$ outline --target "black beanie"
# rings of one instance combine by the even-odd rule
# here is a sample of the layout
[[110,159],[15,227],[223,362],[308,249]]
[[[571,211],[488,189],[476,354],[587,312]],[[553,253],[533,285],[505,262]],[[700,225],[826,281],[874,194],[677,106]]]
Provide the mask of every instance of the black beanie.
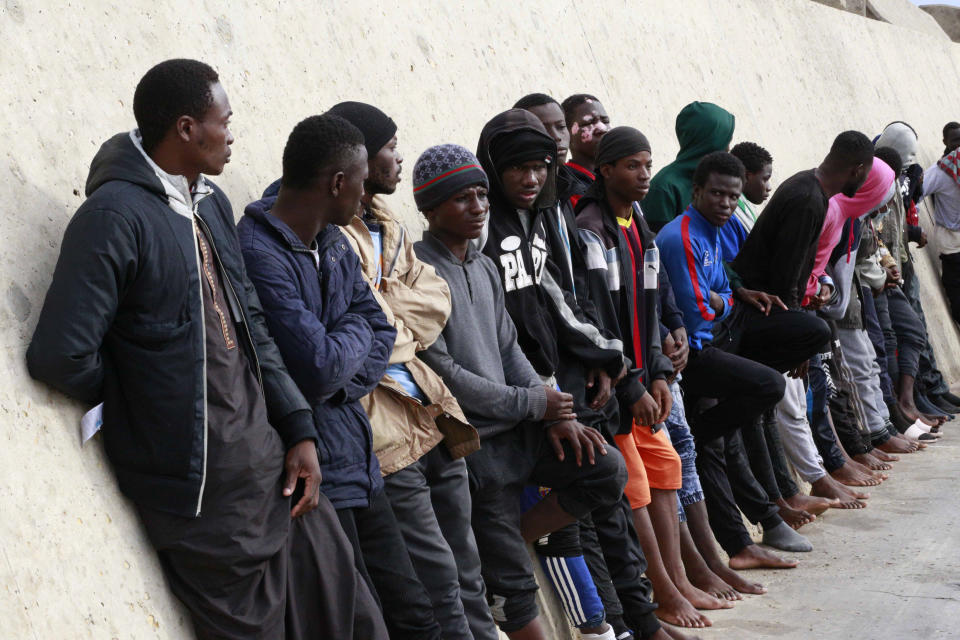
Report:
[[327,113],[339,116],[347,120],[363,133],[369,159],[375,156],[392,138],[396,133],[397,127],[394,121],[378,108],[362,102],[348,101],[337,104],[329,109]]
[[534,160],[544,161],[549,165],[555,162],[557,151],[556,144],[553,139],[542,133],[532,129],[521,129],[503,133],[494,138],[491,143],[489,152],[499,176],[509,167],[519,165]]
[[595,167],[598,168],[605,164],[612,164],[625,157],[645,151],[651,153],[651,147],[646,137],[638,130],[632,127],[624,126],[619,126],[607,132],[600,140],[595,160]]

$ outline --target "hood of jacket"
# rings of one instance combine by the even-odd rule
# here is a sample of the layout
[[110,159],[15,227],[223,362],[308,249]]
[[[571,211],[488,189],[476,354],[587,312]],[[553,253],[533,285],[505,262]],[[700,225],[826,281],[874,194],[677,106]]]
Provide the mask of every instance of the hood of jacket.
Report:
[[893,194],[895,176],[893,170],[879,158],[875,158],[871,169],[865,182],[852,198],[839,193],[830,199],[827,216],[830,217],[832,209],[838,211],[842,219],[858,218],[882,206]]
[[[488,197],[492,204],[499,207],[514,208],[506,198],[501,178],[496,169],[496,165],[490,152],[493,141],[501,136],[525,130],[534,132],[553,142],[538,118],[525,109],[511,109],[496,116],[485,125],[481,133],[476,154],[490,181],[490,187]],[[534,203],[532,208],[536,210],[554,206],[557,201],[557,161],[548,166],[548,175],[543,188]]]
[[134,142],[130,132],[122,132],[113,136],[103,143],[91,163],[85,187],[85,194],[89,197],[102,185],[111,181],[122,181],[135,184],[166,199],[166,192],[163,184]]
[[914,129],[904,122],[897,121],[887,125],[875,143],[875,148],[886,147],[892,148],[899,154],[904,168],[916,163],[916,158],[918,147],[918,137]]
[[724,109],[712,103],[704,102],[693,102],[684,107],[677,116],[675,123],[675,131],[680,147],[675,163],[683,163],[690,168],[691,174],[696,165],[703,156],[716,151],[725,150],[731,142],[735,126],[735,117]]

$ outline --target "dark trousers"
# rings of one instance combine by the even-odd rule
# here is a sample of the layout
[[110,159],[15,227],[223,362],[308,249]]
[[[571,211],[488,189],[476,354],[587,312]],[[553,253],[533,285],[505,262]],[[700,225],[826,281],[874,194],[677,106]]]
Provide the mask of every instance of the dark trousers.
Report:
[[837,391],[830,376],[828,361],[832,358],[832,354],[828,353],[829,358],[824,359],[820,353],[811,359],[808,376],[812,401],[808,412],[813,438],[827,471],[831,472],[843,466],[846,461],[830,423],[829,406],[829,396]]
[[626,470],[620,452],[608,446],[606,456],[597,455],[595,466],[586,462],[578,468],[572,449],[564,442],[565,459],[560,461],[546,440],[542,425],[523,423],[510,431],[485,439],[480,450],[466,457],[473,506],[472,525],[481,561],[481,568],[493,618],[504,632],[520,630],[539,614],[534,595],[538,589],[531,560],[520,532],[523,488],[528,484],[549,487],[557,493],[559,505],[570,515],[580,519],[594,510],[619,502],[626,480]]
[[696,464],[704,494],[710,526],[718,542],[727,554],[732,557],[753,543],[740,515],[727,472],[723,437],[707,441],[696,440],[697,453]]
[[955,322],[960,322],[960,253],[953,253],[949,254],[941,254],[940,257],[942,269],[941,280],[949,305],[952,317]]
[[881,324],[884,334],[890,376],[896,384],[900,376],[917,377],[921,352],[926,343],[926,336],[921,323],[909,302],[899,287],[886,290],[884,294],[887,298],[890,326]]
[[741,428],[742,441],[754,476],[761,485],[771,500],[793,497],[799,490],[790,471],[781,442],[774,411],[767,411],[756,421]]
[[[765,530],[780,524],[779,508],[773,502],[780,497],[769,456],[757,456],[759,464],[756,468],[751,464],[742,436],[742,429],[730,434],[724,438],[724,456],[727,468],[727,475],[730,480],[736,504],[748,519],[755,524],[760,523]],[[758,475],[764,477],[767,485],[772,487],[774,493],[770,494],[758,479]],[[748,431],[754,427],[745,427]],[[762,443],[764,451],[766,446]]]
[[750,307],[743,312],[743,333],[737,354],[768,366],[781,373],[785,373],[807,361],[827,344],[831,336],[831,331],[825,322],[813,314],[802,311],[774,309],[767,317],[755,308]]
[[880,369],[880,383],[885,402],[889,405],[895,402],[894,388],[892,380],[887,369],[886,347],[882,328],[879,320],[880,312],[887,313],[887,297],[875,298],[870,287],[862,287],[865,328],[876,353],[876,361]]
[[903,264],[902,273],[904,282],[902,289],[904,293],[921,322],[927,339],[921,354],[920,367],[916,381],[918,390],[925,394],[934,396],[949,392],[949,387],[938,367],[929,338],[928,328],[920,298],[919,283],[912,258]]
[[380,491],[372,496],[368,508],[350,508],[337,510],[341,525],[354,549],[357,568],[367,581],[380,603],[391,639],[427,639],[437,640],[441,639],[441,628],[434,616],[432,604],[425,588],[418,579],[394,513],[384,492]]

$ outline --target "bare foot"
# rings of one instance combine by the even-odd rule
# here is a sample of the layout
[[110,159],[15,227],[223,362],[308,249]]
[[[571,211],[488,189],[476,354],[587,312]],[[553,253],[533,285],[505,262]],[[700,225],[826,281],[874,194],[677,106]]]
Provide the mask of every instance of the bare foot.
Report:
[[833,508],[844,509],[862,509],[868,506],[857,497],[848,489],[835,480],[829,474],[822,478],[814,482],[811,486],[811,494],[823,498],[835,501]]
[[875,447],[875,448],[887,453],[896,454],[909,454],[917,451],[918,449],[917,443],[912,443],[898,436],[895,436],[890,438],[884,443]]
[[731,608],[735,605],[726,599],[715,596],[696,587],[688,581],[684,580],[676,585],[681,594],[686,598],[691,605],[700,610],[710,610],[727,609]]
[[878,471],[891,470],[892,466],[869,453],[864,453],[853,456],[853,460],[871,470]]
[[870,467],[858,461],[854,458],[849,461],[849,465],[854,469],[868,476],[878,479],[882,482],[888,479],[888,475],[871,469]]
[[867,473],[862,472],[851,464],[852,461],[848,461],[845,465],[829,473],[832,477],[843,484],[850,486],[876,486],[880,484],[882,480]]
[[737,554],[729,559],[729,567],[736,570],[742,570],[760,568],[794,568],[799,565],[797,560],[789,560],[775,554],[755,544],[751,544],[746,547]]
[[779,515],[788,525],[794,529],[798,529],[807,524],[813,522],[816,518],[814,515],[801,509],[795,509],[786,501],[781,498],[776,501],[779,508]]
[[888,462],[896,462],[900,460],[899,456],[892,455],[877,448],[873,448],[869,454],[881,461]]
[[830,508],[836,508],[838,505],[838,500],[809,495],[799,493],[786,499],[786,502],[795,509],[805,511],[815,516],[819,516]]
[[722,579],[704,563],[701,569],[697,571],[691,570],[686,570],[687,577],[691,584],[704,592],[711,594],[716,597],[731,601],[736,600],[742,600],[742,596],[739,593],[733,586]]
[[664,596],[654,593],[658,607],[654,613],[661,621],[678,626],[688,628],[700,628],[712,626],[712,622],[705,616],[697,611],[677,590],[672,593]]

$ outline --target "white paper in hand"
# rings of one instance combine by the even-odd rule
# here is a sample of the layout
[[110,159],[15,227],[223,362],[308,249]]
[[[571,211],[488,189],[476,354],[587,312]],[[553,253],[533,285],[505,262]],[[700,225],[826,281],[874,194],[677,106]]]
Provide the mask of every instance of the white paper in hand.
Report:
[[91,437],[99,431],[103,423],[102,411],[103,413],[103,405],[102,402],[87,412],[82,416],[80,424],[81,438],[81,445],[85,444]]

